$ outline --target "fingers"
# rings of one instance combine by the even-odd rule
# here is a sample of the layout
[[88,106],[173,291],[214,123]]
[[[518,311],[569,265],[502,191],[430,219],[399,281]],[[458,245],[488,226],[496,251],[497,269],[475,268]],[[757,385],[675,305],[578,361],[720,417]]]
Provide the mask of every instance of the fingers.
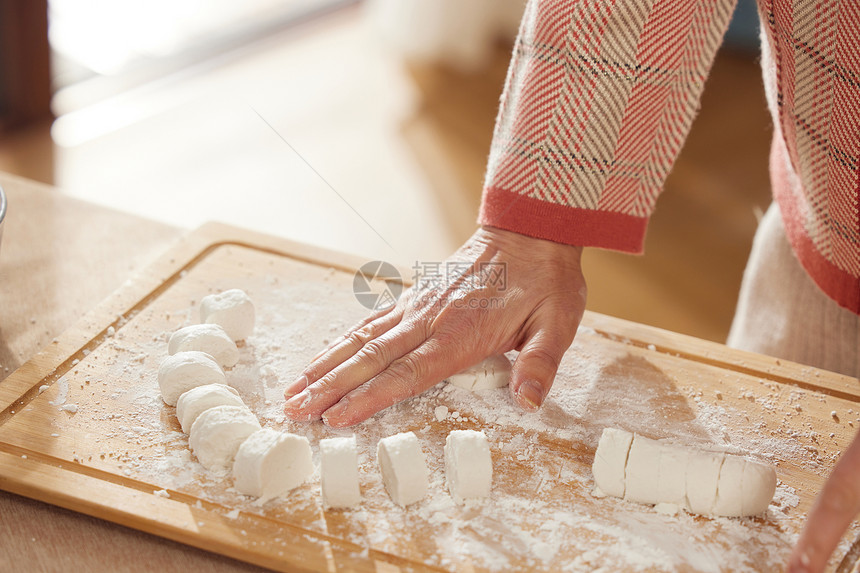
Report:
[[800,537],[794,549],[787,570],[792,573],[808,573],[824,571],[830,556],[848,527],[860,510],[860,439],[856,435],[854,441],[839,461],[819,494],[807,519]]
[[426,333],[414,324],[402,323],[363,345],[355,354],[308,385],[308,387],[285,403],[284,410],[288,417],[298,420],[307,420],[318,419],[322,413],[337,402],[345,395],[385,370],[395,361],[421,344],[426,338]]
[[331,427],[347,427],[363,421],[379,411],[422,392],[448,376],[462,369],[468,360],[458,359],[452,360],[451,351],[452,345],[443,345],[436,339],[430,338],[418,347],[394,361],[383,371],[339,400],[335,405],[322,414],[324,422]]
[[571,341],[566,338],[558,329],[542,328],[534,333],[525,343],[513,366],[511,381],[509,388],[514,399],[521,407],[528,411],[535,411],[539,409],[546,397],[553,382],[561,360]]
[[310,385],[354,355],[368,342],[386,333],[400,322],[402,315],[399,311],[392,311],[372,319],[366,319],[351,329],[330,347],[319,354],[311,362],[295,380],[286,386],[284,395],[288,400],[304,390]]
[[396,310],[390,307],[383,310],[379,310],[375,311],[348,329],[341,335],[322,350],[317,353],[311,360],[311,362],[315,362],[325,354],[343,342],[346,341],[351,334],[368,324],[375,321],[380,318],[395,311]]

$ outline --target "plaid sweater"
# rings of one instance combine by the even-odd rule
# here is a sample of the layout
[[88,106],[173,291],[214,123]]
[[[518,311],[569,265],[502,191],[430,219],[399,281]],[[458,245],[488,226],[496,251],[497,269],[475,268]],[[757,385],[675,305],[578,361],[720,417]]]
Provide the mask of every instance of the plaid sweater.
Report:
[[[641,253],[648,219],[696,113],[704,83],[737,0],[530,0],[523,18],[501,102],[488,164],[479,222],[556,242]],[[860,3],[856,0],[758,0],[762,27],[762,63],[767,97],[775,127],[770,163],[773,191],[785,221],[787,235],[800,261],[816,283],[842,306],[860,314],[860,212]]]

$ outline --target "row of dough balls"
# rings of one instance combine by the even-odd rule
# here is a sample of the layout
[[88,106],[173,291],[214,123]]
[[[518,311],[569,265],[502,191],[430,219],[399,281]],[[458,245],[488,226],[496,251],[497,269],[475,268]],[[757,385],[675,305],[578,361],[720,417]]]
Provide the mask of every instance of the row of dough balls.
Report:
[[[303,483],[313,471],[307,439],[261,427],[256,417],[244,403],[235,389],[229,386],[223,369],[233,367],[239,361],[239,352],[236,342],[244,339],[254,331],[255,309],[248,295],[240,289],[233,289],[203,297],[200,304],[200,323],[185,327],[173,333],[168,342],[168,357],[161,364],[157,375],[163,401],[175,408],[182,431],[189,434],[189,446],[201,465],[213,472],[231,470],[236,489],[242,493],[266,499],[280,495]],[[272,475],[271,466],[284,470]]]
[[[305,482],[314,470],[309,442],[306,438],[262,427],[256,417],[243,401],[236,390],[228,385],[224,371],[239,362],[239,351],[236,343],[253,333],[255,314],[253,303],[245,292],[239,289],[233,289],[203,297],[200,306],[201,323],[185,327],[172,334],[168,342],[168,357],[161,364],[157,375],[163,401],[176,408],[176,415],[183,432],[189,434],[189,448],[206,469],[218,473],[230,472],[237,492],[257,497],[263,502],[284,494]],[[326,450],[331,449],[331,444],[325,444]]]
[[[471,430],[453,430],[448,434],[444,448],[444,459],[446,483],[450,495],[457,503],[484,498],[490,495],[492,480],[492,463],[488,440],[483,432]],[[404,432],[379,440],[377,447],[377,458],[384,486],[392,501],[403,507],[419,502],[426,494],[429,484],[429,472],[417,436],[412,432]],[[502,388],[509,384],[512,370],[511,362],[503,355],[495,355],[448,378],[448,383],[461,388],[474,391]],[[326,473],[322,472],[323,486]]]
[[256,417],[241,399],[235,389],[225,384],[213,383],[192,388],[181,395],[176,404],[176,415],[184,432],[189,433],[189,447],[202,466],[216,473],[230,472],[237,492],[260,498],[261,503],[284,494],[305,482],[314,473],[310,445],[307,438],[262,427]]
[[[258,497],[261,503],[283,495],[304,483],[315,472],[308,438],[261,427],[257,419],[232,387],[222,384],[210,384],[193,388],[182,394],[177,402],[176,415],[184,432],[189,433],[189,446],[201,465],[214,472],[230,470],[236,490],[243,494]],[[481,432],[470,430],[454,430],[447,436],[444,452],[446,480],[451,497],[457,502],[489,496],[492,479],[492,464],[487,437]],[[429,474],[418,439],[412,431],[381,439],[377,447],[377,457],[385,488],[394,502],[404,507],[421,500],[426,495]],[[361,501],[355,436],[348,438],[328,438],[320,441],[320,469],[322,498],[325,508],[352,508]]]
[[226,378],[223,369],[232,367],[239,361],[239,352],[236,342],[244,339],[253,332],[255,317],[254,305],[246,293],[239,289],[231,289],[224,292],[203,297],[200,304],[200,314],[201,324],[190,325],[173,333],[168,342],[168,358],[161,363],[158,373],[158,382],[164,402],[174,407],[180,395],[196,386],[215,383],[226,384]]
[[[305,482],[314,471],[308,438],[264,428],[233,388],[228,385],[223,368],[232,368],[239,360],[237,343],[252,333],[255,320],[254,306],[245,292],[233,289],[201,299],[200,324],[184,327],[173,334],[168,341],[168,356],[159,367],[158,380],[164,402],[176,408],[176,415],[183,432],[189,434],[189,446],[201,465],[213,472],[230,471],[238,492],[260,498],[261,502],[280,496]],[[492,466],[487,439],[482,432],[455,430],[448,435],[444,451],[448,489],[454,499],[460,501],[488,496],[492,479]],[[385,487],[394,502],[405,506],[424,498],[428,485],[428,470],[415,433],[408,432],[388,437],[378,442],[377,455]],[[329,508],[352,507],[360,502],[356,443],[354,437],[320,440],[321,486],[324,505]],[[450,378],[449,383],[472,390],[503,387],[509,382],[511,365],[505,356],[495,356]]]

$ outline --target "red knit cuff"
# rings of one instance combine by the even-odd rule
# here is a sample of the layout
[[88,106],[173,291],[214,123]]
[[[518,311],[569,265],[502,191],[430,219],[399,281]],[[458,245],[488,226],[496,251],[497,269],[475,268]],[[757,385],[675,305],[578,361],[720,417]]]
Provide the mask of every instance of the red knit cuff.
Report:
[[860,315],[860,278],[838,267],[824,256],[815,245],[803,226],[803,216],[796,198],[792,195],[785,161],[780,154],[775,137],[771,152],[771,176],[774,196],[781,213],[787,238],[799,262],[816,285],[828,296],[840,306]]
[[642,254],[648,219],[619,213],[570,207],[536,199],[495,187],[487,187],[484,192],[479,218],[479,224],[492,226],[530,236],[570,245],[596,247],[638,254]]

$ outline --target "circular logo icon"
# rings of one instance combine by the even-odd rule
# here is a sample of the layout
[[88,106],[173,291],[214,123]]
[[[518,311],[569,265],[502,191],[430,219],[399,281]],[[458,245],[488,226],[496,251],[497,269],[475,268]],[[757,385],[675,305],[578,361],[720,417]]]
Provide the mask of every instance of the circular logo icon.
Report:
[[402,292],[403,288],[401,275],[392,264],[382,261],[371,261],[361,266],[354,276],[353,287],[354,294],[358,302],[370,310],[385,310],[394,306]]

